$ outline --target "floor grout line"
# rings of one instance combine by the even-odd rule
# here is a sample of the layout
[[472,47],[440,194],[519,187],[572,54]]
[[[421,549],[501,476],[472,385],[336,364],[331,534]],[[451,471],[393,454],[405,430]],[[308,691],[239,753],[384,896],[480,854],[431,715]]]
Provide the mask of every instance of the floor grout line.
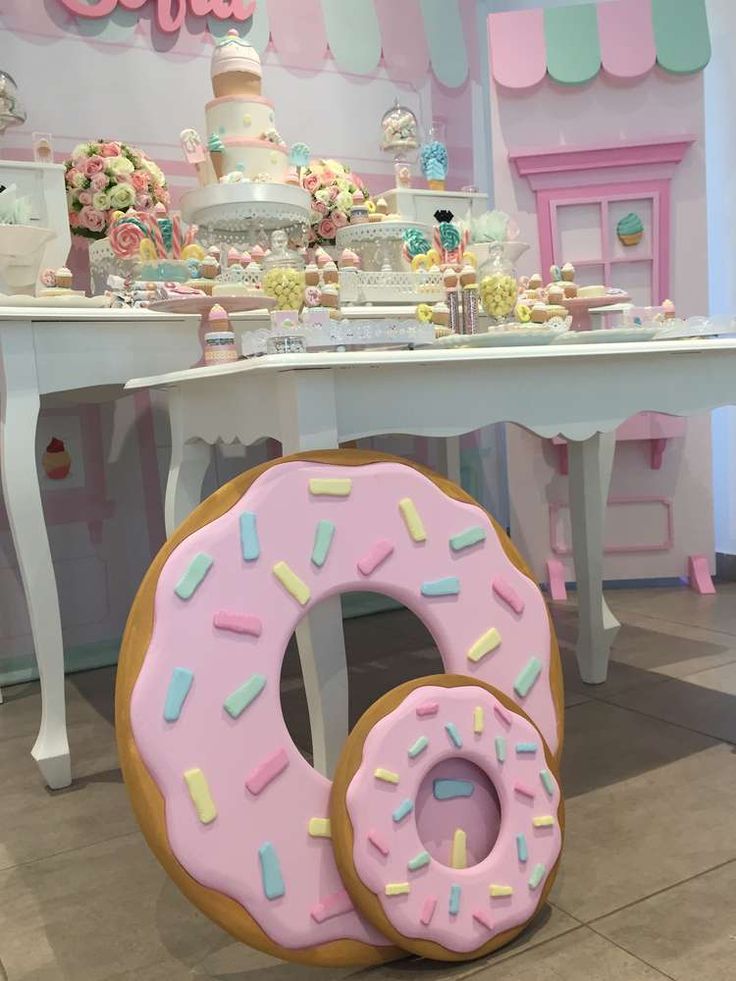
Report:
[[[541,949],[555,941],[578,931],[587,929],[587,925],[579,921],[574,917],[570,917],[576,921],[576,925],[540,942],[539,943],[521,950],[510,952],[501,960],[490,960],[468,973],[459,976],[455,981],[463,981],[476,975],[481,971],[498,965],[505,964],[524,955]],[[501,952],[505,949],[501,947]]]
[[677,981],[679,980],[667,973],[644,958],[623,946],[615,940],[601,933],[588,923],[588,928],[597,936],[609,943],[626,954],[657,973],[661,977],[669,979],[669,981]]
[[[635,707],[623,705],[611,700],[616,697],[616,694],[612,694],[607,697],[602,696],[598,697],[592,696],[590,700],[597,701],[622,710],[631,712],[646,718],[695,734],[711,739],[716,744],[722,744],[730,746],[736,746],[736,740],[731,740],[727,738],[713,735],[713,734],[694,727],[670,720]],[[733,698],[736,704],[736,696],[728,696]]]
[[39,856],[35,858],[8,866],[0,868],[0,878],[5,873],[27,868],[29,866],[78,851],[82,851],[103,844],[135,836],[141,836],[140,830],[136,828],[131,831],[101,839],[85,844],[75,846]]

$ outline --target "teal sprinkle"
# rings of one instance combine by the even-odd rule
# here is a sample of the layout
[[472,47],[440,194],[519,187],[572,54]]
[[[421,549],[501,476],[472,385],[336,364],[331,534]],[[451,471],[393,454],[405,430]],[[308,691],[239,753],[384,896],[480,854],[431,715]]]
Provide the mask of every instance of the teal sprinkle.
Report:
[[463,550],[486,540],[486,532],[481,526],[475,526],[465,531],[450,538],[450,546],[453,552],[457,552]]
[[168,722],[174,722],[178,720],[184,703],[194,679],[193,673],[187,669],[178,667],[173,670],[167,692],[164,709],[164,719]]
[[537,752],[538,748],[537,744],[533,742],[520,742],[516,744],[515,749],[518,754],[534,754]]
[[408,862],[408,869],[411,871],[417,871],[430,863],[431,857],[428,852],[422,851]]
[[409,748],[408,753],[409,757],[413,759],[420,755],[428,746],[429,742],[426,737],[422,736],[417,739],[413,745]]
[[498,762],[502,763],[505,762],[506,756],[506,739],[503,737],[495,737],[495,749]]
[[175,587],[175,592],[182,600],[189,600],[196,591],[204,579],[213,564],[213,559],[208,555],[204,553],[198,553],[190,563],[186,571]]
[[282,897],[285,893],[285,886],[277,853],[270,841],[259,846],[259,858],[263,890],[267,899],[271,901]]
[[468,798],[472,796],[474,792],[475,786],[472,781],[453,779],[436,779],[433,783],[433,795],[436,800],[448,800],[460,798]]
[[248,562],[257,560],[260,555],[260,546],[257,528],[257,521],[255,513],[246,511],[240,515],[240,529],[241,543],[243,559]]
[[266,683],[265,676],[258,674],[254,674],[251,678],[227,697],[224,703],[224,708],[233,719],[238,718],[242,713],[261,693],[265,687]]
[[314,565],[320,568],[324,565],[329,553],[333,540],[335,532],[335,524],[326,520],[320,520],[316,528],[315,537],[311,560]]
[[538,658],[532,657],[528,663],[518,676],[514,683],[514,691],[521,697],[525,697],[529,692],[536,682],[541,672],[542,665]]
[[528,859],[528,851],[526,839],[524,834],[517,834],[516,837],[517,855],[520,862],[526,862]]
[[392,818],[395,823],[399,823],[413,811],[414,807],[413,803],[410,799],[406,799],[392,812]]
[[458,595],[460,592],[460,580],[456,577],[447,577],[437,580],[424,582],[421,587],[421,595],[427,597],[435,597],[451,595]]
[[554,785],[552,777],[547,769],[540,771],[539,776],[544,788],[551,798],[554,794]]
[[535,891],[546,874],[546,866],[538,862],[534,867],[528,882],[530,888]]
[[461,888],[458,884],[451,885],[449,903],[449,913],[452,917],[458,915],[460,910]]
[[446,731],[450,739],[456,748],[462,748],[463,742],[460,734],[455,724],[451,722],[445,724]]

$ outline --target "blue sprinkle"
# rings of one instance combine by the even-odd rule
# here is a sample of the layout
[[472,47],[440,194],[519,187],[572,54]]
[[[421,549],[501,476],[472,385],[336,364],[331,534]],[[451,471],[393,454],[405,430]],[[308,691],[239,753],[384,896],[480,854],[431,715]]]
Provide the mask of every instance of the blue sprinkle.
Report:
[[413,811],[414,807],[413,803],[410,799],[406,799],[392,812],[392,818],[395,823],[399,823]]
[[519,754],[536,754],[538,747],[536,743],[530,742],[521,742],[516,744],[516,752]]
[[277,853],[271,843],[267,842],[259,847],[259,857],[263,890],[267,899],[272,900],[280,898],[285,894],[285,886]]
[[186,571],[177,584],[175,588],[175,592],[182,600],[189,600],[199,587],[213,564],[213,559],[208,555],[204,553],[199,553],[191,561]]
[[526,839],[524,834],[517,834],[516,837],[517,854],[520,862],[526,862],[528,859],[528,851]]
[[486,532],[481,526],[475,526],[465,531],[450,538],[450,546],[453,552],[461,551],[486,540]]
[[445,724],[445,728],[450,739],[456,748],[462,748],[463,744],[460,734],[455,724],[451,722]]
[[194,675],[189,669],[176,667],[172,673],[167,692],[164,709],[164,719],[168,722],[174,722],[178,720],[185,700],[193,683]]
[[545,789],[549,796],[554,796],[554,785],[552,777],[547,769],[540,771],[540,779]]
[[525,697],[535,684],[541,672],[542,666],[541,662],[536,657],[532,657],[514,682],[514,691],[521,697]]
[[433,783],[433,795],[436,800],[449,800],[459,798],[468,798],[472,796],[474,792],[475,786],[473,782],[465,780],[449,779],[436,779]]
[[240,530],[242,551],[243,559],[248,562],[257,560],[260,555],[260,544],[257,530],[256,517],[255,513],[246,511],[240,515]]
[[445,577],[447,578],[424,582],[421,587],[421,594],[426,597],[436,597],[452,595],[458,595],[460,592],[460,580],[456,577]]
[[449,907],[449,913],[451,916],[455,916],[459,914],[460,907],[461,889],[460,885],[452,885],[450,890]]
[[333,522],[326,520],[321,520],[317,524],[313,549],[311,557],[311,562],[320,569],[323,566],[328,556],[333,540],[335,532],[335,526]]
[[499,763],[503,763],[506,758],[506,739],[503,737],[495,737],[495,747],[497,759]]

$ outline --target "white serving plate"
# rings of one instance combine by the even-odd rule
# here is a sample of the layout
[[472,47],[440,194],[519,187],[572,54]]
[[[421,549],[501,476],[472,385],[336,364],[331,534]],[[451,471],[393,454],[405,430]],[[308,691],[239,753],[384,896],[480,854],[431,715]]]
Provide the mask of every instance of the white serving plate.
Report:
[[521,327],[514,329],[497,329],[482,333],[470,335],[459,335],[453,334],[437,339],[434,343],[434,347],[447,349],[518,346],[537,346],[550,344],[568,331],[534,327],[530,328]]
[[104,295],[89,297],[80,292],[72,291],[73,292],[50,296],[42,296],[38,297],[18,294],[0,294],[0,307],[21,307],[46,308],[50,307],[81,308],[105,308],[110,306],[111,298]]
[[661,328],[657,327],[616,328],[585,331],[570,331],[556,338],[556,343],[571,344],[618,343],[628,343],[634,341],[646,341],[651,340],[657,336]]

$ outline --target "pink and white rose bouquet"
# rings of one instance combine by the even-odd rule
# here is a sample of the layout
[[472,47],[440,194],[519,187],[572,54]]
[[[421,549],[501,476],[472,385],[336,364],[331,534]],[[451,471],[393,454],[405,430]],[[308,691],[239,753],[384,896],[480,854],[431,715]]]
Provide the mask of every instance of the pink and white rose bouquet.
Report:
[[67,199],[70,225],[73,234],[96,240],[107,236],[115,212],[125,212],[134,207],[138,210],[151,210],[159,203],[169,206],[170,198],[165,177],[160,168],[139,149],[117,141],[99,140],[81,144],[74,149],[70,158],[65,162]]
[[312,202],[311,223],[309,237],[311,245],[334,245],[337,229],[348,224],[354,193],[361,191],[367,201],[371,195],[360,177],[351,171],[350,167],[335,160],[312,160],[302,173],[302,186],[311,194]]

